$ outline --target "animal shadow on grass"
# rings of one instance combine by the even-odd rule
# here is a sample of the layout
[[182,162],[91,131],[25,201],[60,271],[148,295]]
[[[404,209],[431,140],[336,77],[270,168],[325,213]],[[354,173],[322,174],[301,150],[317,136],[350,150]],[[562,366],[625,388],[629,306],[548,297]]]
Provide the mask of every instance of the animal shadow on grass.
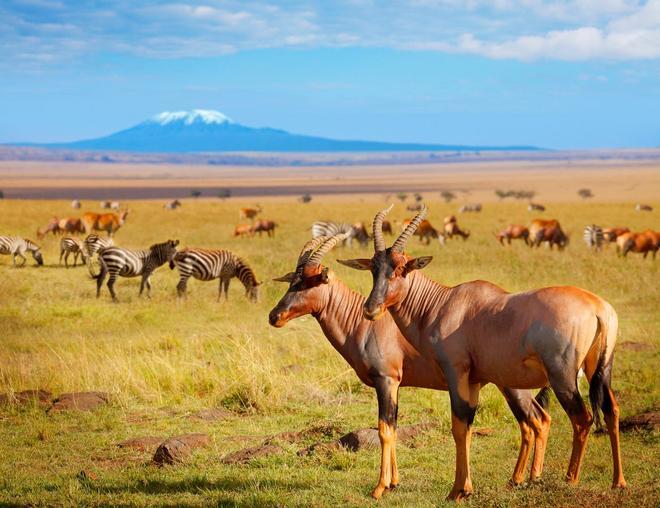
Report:
[[[249,479],[243,480],[233,477],[227,476],[220,478],[216,478],[212,480],[204,478],[196,478],[184,480],[167,480],[159,479],[133,482],[127,485],[98,486],[94,489],[101,493],[115,494],[136,493],[158,495],[186,493],[205,495],[210,492],[226,493],[226,497],[214,498],[213,503],[222,505],[225,503],[232,506],[265,506],[272,503],[272,497],[261,498],[256,494],[254,481]],[[263,482],[271,490],[285,491],[295,493],[309,489],[311,485],[298,481],[290,481],[269,479]],[[237,501],[232,493],[239,495],[250,491],[250,498],[243,502]],[[185,506],[185,503],[176,502],[176,506]]]

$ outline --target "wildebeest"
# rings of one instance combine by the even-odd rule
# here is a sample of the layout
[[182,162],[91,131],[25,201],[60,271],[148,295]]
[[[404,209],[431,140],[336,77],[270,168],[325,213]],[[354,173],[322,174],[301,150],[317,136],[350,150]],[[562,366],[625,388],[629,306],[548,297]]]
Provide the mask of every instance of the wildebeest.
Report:
[[506,239],[507,244],[511,246],[511,240],[518,239],[522,239],[526,245],[529,245],[529,229],[523,225],[510,224],[503,230],[496,235],[496,238],[503,246]]
[[82,222],[85,232],[88,234],[94,231],[107,231],[108,236],[112,236],[125,223],[129,210],[125,209],[118,214],[111,213],[101,214],[90,212],[85,213],[82,217]]
[[465,204],[460,207],[458,211],[459,213],[472,212],[481,212],[482,210],[482,204],[480,203],[476,203],[472,204]]
[[[398,398],[398,387],[412,386],[440,390],[447,390],[441,371],[433,359],[427,357],[406,340],[388,313],[375,323],[364,319],[362,309],[366,298],[345,285],[330,269],[321,264],[323,256],[344,239],[345,234],[328,237],[318,237],[307,242],[298,257],[295,271],[273,280],[287,283],[290,287],[269,314],[270,325],[280,328],[291,320],[309,314],[314,316],[329,341],[351,366],[361,381],[376,390],[378,403],[378,428],[381,445],[381,457],[379,481],[372,493],[373,498],[379,499],[385,490],[396,487],[399,481],[396,453]],[[519,422],[522,440],[518,461],[514,470],[512,482],[519,485],[523,480],[529,452],[536,445],[530,477],[535,480],[542,471],[544,452],[551,420],[544,409],[546,390],[542,390],[536,401],[528,390],[512,390],[500,388]]]
[[569,239],[567,235],[563,231],[559,223],[556,219],[534,219],[529,228],[530,246],[537,247],[541,245],[541,243],[547,242],[552,250],[554,245],[557,245],[558,249],[562,250],[568,245]]
[[[489,282],[476,280],[450,288],[428,278],[419,270],[431,263],[432,257],[413,258],[405,253],[406,243],[424,217],[426,210],[421,211],[390,248],[386,247],[378,222],[390,209],[378,213],[374,220],[374,254],[372,258],[343,261],[350,267],[372,271],[372,289],[363,306],[363,314],[367,319],[376,320],[388,311],[405,337],[424,356],[436,362],[439,374],[448,384],[452,416],[452,432],[456,447],[455,481],[447,499],[458,500],[468,497],[472,492],[469,458],[472,425],[477,406],[481,383],[489,382],[520,389],[551,386],[573,425],[573,446],[566,479],[571,485],[578,482],[587,439],[594,419],[600,427],[600,410],[604,415],[611,444],[613,464],[612,488],[626,487],[622,468],[619,439],[619,410],[611,384],[614,350],[617,338],[618,320],[616,312],[610,304],[593,293],[573,286],[551,287],[512,294]],[[593,417],[586,408],[576,381],[581,369],[588,380]]]
[[532,212],[533,211],[540,211],[542,212],[546,210],[546,208],[544,205],[537,203],[530,202],[528,205],[528,211]]
[[653,207],[650,205],[646,204],[638,203],[635,208],[636,211],[649,211],[649,212],[653,211]]

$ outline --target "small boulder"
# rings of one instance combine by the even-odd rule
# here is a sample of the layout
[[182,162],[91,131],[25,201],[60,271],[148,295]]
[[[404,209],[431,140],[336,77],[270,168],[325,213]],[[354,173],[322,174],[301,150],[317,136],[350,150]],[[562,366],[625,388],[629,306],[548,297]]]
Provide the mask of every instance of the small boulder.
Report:
[[195,433],[172,437],[166,440],[159,445],[153,457],[153,462],[159,465],[172,464],[182,462],[189,457],[194,449],[207,446],[211,443],[211,438],[207,434]]
[[66,393],[62,394],[56,399],[48,410],[49,413],[53,412],[73,410],[84,411],[91,411],[110,402],[111,397],[108,393],[100,392],[76,392],[72,393]]
[[142,437],[137,437],[125,440],[117,444],[118,447],[123,448],[130,448],[135,449],[141,451],[149,451],[154,450],[165,440],[161,437],[153,436],[146,436]]
[[12,394],[0,394],[0,405],[5,405],[14,404],[23,406],[35,403],[43,407],[49,406],[52,402],[52,395],[49,391],[38,389],[40,390],[25,390],[20,392],[16,392]]
[[222,408],[212,408],[208,409],[204,409],[194,413],[191,417],[207,421],[218,421],[223,420],[233,415],[232,411]]
[[625,431],[638,429],[641,430],[656,430],[660,429],[660,412],[655,411],[648,412],[633,416],[628,417],[621,420],[619,426],[621,430]]
[[266,457],[284,452],[282,448],[275,445],[268,444],[260,446],[242,449],[227,455],[220,460],[224,464],[244,464],[253,459]]
[[363,428],[350,432],[339,439],[339,444],[349,450],[354,452],[365,449],[375,448],[380,446],[380,442],[377,430],[372,428]]

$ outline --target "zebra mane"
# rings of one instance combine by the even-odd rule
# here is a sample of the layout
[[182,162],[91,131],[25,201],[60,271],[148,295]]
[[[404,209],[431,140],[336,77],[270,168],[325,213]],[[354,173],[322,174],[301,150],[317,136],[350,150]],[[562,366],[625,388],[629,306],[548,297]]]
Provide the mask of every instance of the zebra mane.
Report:
[[37,244],[26,238],[24,238],[24,240],[29,250],[33,251],[38,250],[40,250],[40,248]]

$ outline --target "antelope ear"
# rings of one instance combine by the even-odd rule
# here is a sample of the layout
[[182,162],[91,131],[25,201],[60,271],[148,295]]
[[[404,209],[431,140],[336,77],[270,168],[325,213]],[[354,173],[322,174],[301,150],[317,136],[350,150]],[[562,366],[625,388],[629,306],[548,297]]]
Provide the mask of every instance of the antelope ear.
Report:
[[348,267],[359,270],[371,270],[372,266],[372,258],[362,259],[343,260],[337,259],[337,262]]
[[174,246],[178,246],[180,242],[179,242],[178,238],[177,240],[174,240],[173,243]]
[[414,258],[408,261],[405,266],[404,273],[405,274],[418,269],[422,269],[428,265],[432,261],[433,257],[431,256],[421,256],[423,257]]
[[284,276],[272,279],[273,281],[291,283],[295,278],[296,274],[292,272],[290,272],[285,275]]
[[324,284],[326,284],[330,281],[331,277],[331,273],[329,267],[324,267],[321,273],[321,279]]

